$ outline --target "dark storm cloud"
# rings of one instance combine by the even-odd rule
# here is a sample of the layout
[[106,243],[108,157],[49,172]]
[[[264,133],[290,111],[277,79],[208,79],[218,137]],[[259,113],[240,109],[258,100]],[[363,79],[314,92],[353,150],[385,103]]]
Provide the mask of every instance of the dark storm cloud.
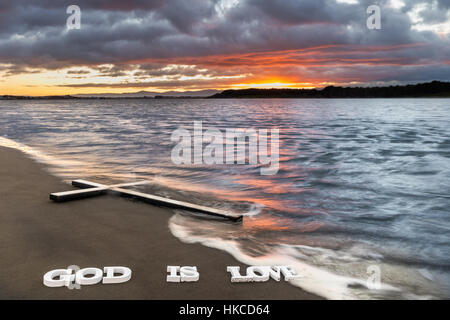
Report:
[[[203,0],[134,1],[79,0],[69,3],[47,0],[26,1],[22,0],[0,2],[0,63],[6,64],[9,74],[33,72],[36,68],[55,69],[66,67],[89,67],[98,71],[104,76],[120,77],[134,66],[136,76],[141,78],[161,76],[202,75],[217,76],[260,72],[269,75],[270,71],[256,60],[244,59],[241,55],[262,52],[274,52],[333,46],[319,51],[317,56],[290,56],[288,62],[291,66],[280,70],[289,77],[294,77],[292,71],[315,79],[322,78],[325,69],[312,66],[314,60],[335,69],[326,71],[326,76],[334,76],[340,79],[356,79],[358,71],[369,73],[359,75],[364,81],[398,79],[413,76],[415,70],[432,79],[437,77],[450,79],[448,64],[450,50],[448,34],[443,36],[430,31],[414,31],[408,14],[417,4],[424,3],[428,5],[419,13],[424,22],[432,23],[445,22],[449,19],[450,0],[430,2],[417,0],[405,1],[405,6],[399,10],[387,6],[387,1],[360,0],[357,4],[338,3],[334,0],[243,0],[234,5],[233,1]],[[382,30],[370,30],[366,29],[367,7],[375,3],[381,4],[382,12]],[[66,9],[69,4],[77,4],[82,9],[81,30],[66,30]],[[205,59],[216,55],[222,57],[215,60],[219,64],[225,61],[224,56],[230,56],[228,67],[214,66],[214,59]],[[385,50],[389,45],[426,44],[422,46],[412,46],[397,50]],[[407,69],[398,67],[394,75],[392,66],[393,62],[408,65]],[[172,63],[191,66],[166,67]],[[372,47],[374,50],[359,50],[363,48]],[[275,66],[276,57],[269,61]],[[280,60],[287,59],[282,53]],[[366,64],[364,69],[359,64]],[[103,64],[113,64],[108,67]]]
[[333,0],[300,1],[288,0],[252,0],[248,1],[248,8],[254,8],[261,11],[265,15],[275,20],[280,24],[292,24],[290,25],[303,24],[326,23],[347,24],[353,21],[358,15],[359,7],[346,4],[340,4]]

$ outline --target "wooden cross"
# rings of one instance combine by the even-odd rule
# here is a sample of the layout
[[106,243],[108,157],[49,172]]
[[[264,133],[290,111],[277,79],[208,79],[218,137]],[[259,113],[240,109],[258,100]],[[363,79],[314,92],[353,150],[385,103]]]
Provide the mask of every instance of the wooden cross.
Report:
[[144,193],[132,190],[126,189],[124,187],[143,185],[151,183],[150,181],[142,181],[130,183],[126,183],[111,185],[106,185],[84,180],[73,180],[72,185],[82,189],[55,193],[50,193],[50,199],[56,202],[62,202],[79,199],[102,195],[109,193],[119,194],[121,196],[134,198],[148,203],[166,206],[173,208],[195,211],[213,216],[217,216],[235,221],[242,221],[243,216],[240,214],[219,209],[193,204],[187,202],[170,199],[154,195]]

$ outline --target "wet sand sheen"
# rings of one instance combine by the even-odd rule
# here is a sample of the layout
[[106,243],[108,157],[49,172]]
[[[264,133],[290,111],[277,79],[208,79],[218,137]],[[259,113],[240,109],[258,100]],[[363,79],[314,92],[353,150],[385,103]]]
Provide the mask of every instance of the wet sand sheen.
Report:
[[[226,253],[197,244],[184,244],[172,236],[168,228],[168,220],[174,213],[170,210],[114,197],[101,197],[61,204],[52,203],[48,197],[50,192],[69,190],[68,186],[55,177],[47,173],[44,166],[33,161],[17,150],[0,147],[0,245],[0,299],[315,299],[319,298],[287,283],[271,281],[266,283],[232,284],[226,266],[237,265],[244,266]],[[48,271],[58,268],[64,268],[70,265],[101,268],[112,265],[129,266],[133,272],[132,280],[126,284],[85,286],[80,290],[70,290],[63,288],[47,288],[42,283],[42,276]],[[166,283],[166,265],[197,265],[201,279],[195,283]]]

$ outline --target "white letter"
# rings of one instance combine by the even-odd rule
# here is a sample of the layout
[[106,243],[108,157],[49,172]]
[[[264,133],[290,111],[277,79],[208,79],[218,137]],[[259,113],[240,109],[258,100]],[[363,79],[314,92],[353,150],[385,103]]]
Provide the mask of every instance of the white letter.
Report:
[[271,129],[271,153],[268,157],[267,134],[267,129],[263,129],[259,131],[259,160],[262,165],[270,164],[270,167],[261,167],[260,170],[261,175],[273,175],[278,172],[279,164],[279,129]]
[[370,289],[377,289],[377,290],[381,288],[381,271],[379,266],[375,265],[369,265],[367,268],[367,273],[369,276],[366,282],[367,287]]
[[249,141],[249,164],[257,164],[257,142],[258,138],[255,129],[234,129],[238,133],[237,138],[237,164],[246,164],[246,142],[247,136]]
[[367,14],[372,14],[372,15],[368,17],[366,22],[367,28],[371,30],[374,29],[381,29],[381,11],[379,6],[377,5],[372,5],[367,8]]
[[[247,268],[247,276],[249,276],[253,281],[258,282],[264,282],[268,280],[269,280],[269,271],[270,267],[264,266],[251,266]],[[256,272],[260,273],[260,275],[259,276]]]
[[[246,129],[238,128],[236,129],[226,129],[226,164],[234,164],[235,160],[237,164],[246,164],[246,140],[248,136],[249,142],[249,164],[257,164],[257,137],[255,129]],[[235,146],[235,138],[236,140],[236,149]],[[235,148],[236,150],[236,158],[235,155]]]
[[[131,279],[131,275],[132,273],[130,268],[118,266],[113,266],[111,267],[104,267],[104,273],[106,273],[106,277],[104,277],[102,282],[103,284],[122,283],[129,281]],[[118,273],[121,275],[117,276],[114,275]]]
[[69,30],[74,29],[80,29],[81,27],[81,11],[79,6],[75,5],[71,5],[67,7],[66,13],[68,14],[72,14],[72,15],[68,17],[66,23],[67,27]]
[[274,267],[271,267],[269,271],[270,271],[270,277],[275,280],[278,281],[280,281],[281,277],[281,267],[276,266],[272,266]]
[[[92,285],[97,284],[101,282],[103,277],[103,272],[101,269],[95,268],[86,268],[79,270],[76,274],[76,283],[80,284],[81,285]],[[85,277],[88,275],[94,275],[91,277]]]
[[181,277],[178,274],[178,272],[180,268],[179,266],[167,266],[167,272],[170,272],[170,275],[167,275],[166,281],[169,282],[179,282],[181,281]]
[[226,164],[234,164],[235,162],[235,142],[236,134],[234,129],[226,129]]
[[240,273],[240,267],[238,266],[228,266],[227,268],[227,272],[230,272],[232,276],[231,281],[232,282],[248,282],[251,280],[250,277],[246,276],[241,276]]
[[[185,129],[177,129],[172,133],[171,137],[171,141],[176,142],[180,140],[180,136],[182,138],[180,142],[172,149],[171,155],[171,159],[173,163],[178,165],[181,164],[191,164],[191,136],[189,131]],[[182,153],[182,155],[179,154]]]
[[202,148],[203,142],[203,136],[202,121],[194,121],[194,164],[202,164],[203,162],[203,152]]
[[302,277],[301,276],[296,274],[295,270],[291,267],[287,266],[278,266],[275,268],[280,268],[281,272],[284,276],[285,277],[285,281],[292,280],[298,278]]
[[[67,286],[71,284],[75,277],[75,275],[72,275],[72,270],[64,269],[57,269],[48,272],[44,275],[43,280],[44,285],[48,287],[60,287]],[[54,278],[59,277],[59,280]]]
[[217,129],[208,129],[204,135],[205,142],[210,142],[210,144],[205,147],[203,154],[205,164],[211,165],[212,164],[223,164],[223,136],[221,131]]
[[71,273],[75,274],[69,278],[71,279],[68,279],[66,285],[69,290],[76,289],[81,289],[81,285],[75,282],[74,282],[76,271],[77,273],[80,269],[80,267],[76,265],[72,265],[67,267],[67,270],[71,272],[68,273],[73,274]]
[[191,282],[198,281],[199,279],[199,274],[197,271],[197,267],[195,266],[189,267],[191,266],[182,266],[180,270],[181,278],[181,282]]

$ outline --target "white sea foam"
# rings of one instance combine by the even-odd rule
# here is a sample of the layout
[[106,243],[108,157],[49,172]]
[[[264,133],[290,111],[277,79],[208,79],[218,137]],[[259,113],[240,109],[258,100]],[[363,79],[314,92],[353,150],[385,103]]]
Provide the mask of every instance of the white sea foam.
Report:
[[[296,246],[282,245],[275,247],[271,253],[266,255],[255,257],[245,253],[238,242],[233,240],[226,240],[214,237],[202,235],[198,236],[187,227],[188,224],[186,220],[190,218],[177,214],[169,220],[169,228],[174,236],[186,243],[200,243],[208,247],[214,248],[228,252],[237,260],[248,265],[288,265],[294,268],[302,277],[296,280],[289,281],[290,283],[307,291],[329,299],[354,299],[375,298],[373,297],[389,294],[398,295],[401,290],[391,285],[382,283],[379,289],[369,289],[366,285],[366,280],[336,274],[301,261],[297,248],[309,250],[328,255],[333,254],[330,250],[305,246]],[[360,290],[355,290],[355,285]],[[342,257],[346,260],[350,257]]]
[[40,151],[23,144],[7,138],[3,137],[0,136],[0,146],[15,149],[21,151],[26,154],[33,157],[36,160],[42,162],[50,163],[56,161],[52,157]]
[[243,213],[243,216],[254,216],[260,214],[264,207],[264,205],[255,203],[253,204],[252,204],[247,212]]
[[[0,146],[1,146],[18,150],[29,156],[36,161],[50,166],[48,169],[51,173],[57,176],[64,178],[64,175],[57,174],[60,172],[65,172],[73,168],[80,167],[85,167],[89,164],[86,162],[82,162],[70,159],[63,159],[51,155],[36,148],[34,148],[24,144],[5,137],[0,137]],[[58,170],[59,167],[63,170]]]

